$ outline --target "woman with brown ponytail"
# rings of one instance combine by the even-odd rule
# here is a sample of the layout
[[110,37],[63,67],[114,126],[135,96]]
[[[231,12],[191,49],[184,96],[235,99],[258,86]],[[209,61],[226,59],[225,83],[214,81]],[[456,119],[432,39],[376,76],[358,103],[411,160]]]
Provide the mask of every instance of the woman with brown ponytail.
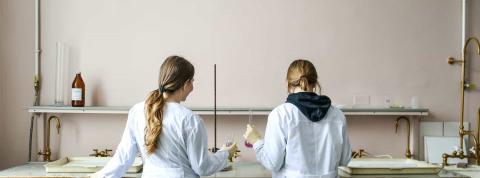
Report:
[[100,171],[94,174],[94,176],[103,177],[120,177],[124,175],[133,162],[139,151],[143,161],[143,168],[142,177],[173,177],[178,178],[189,177],[196,177],[210,175],[223,169],[227,166],[227,160],[232,157],[237,148],[235,144],[229,147],[224,147],[214,154],[209,154],[207,147],[207,133],[202,119],[191,111],[179,103],[185,101],[189,94],[193,89],[194,66],[184,58],[177,56],[170,56],[161,64],[158,83],[160,87],[150,93],[146,101],[137,104],[132,107],[129,112],[126,127],[119,145],[114,155],[107,165]]
[[273,177],[277,178],[281,177],[302,178],[333,178],[338,177],[337,172],[337,167],[347,165],[351,158],[351,148],[347,132],[346,120],[344,114],[337,108],[331,105],[331,101],[326,95],[319,95],[314,92],[316,88],[320,89],[317,77],[317,73],[313,64],[306,60],[295,60],[290,65],[287,72],[287,88],[289,94],[285,103],[275,108],[269,115],[264,140],[252,125],[247,125],[247,129],[244,135],[245,139],[252,144],[256,154],[256,159],[268,169],[272,171]]

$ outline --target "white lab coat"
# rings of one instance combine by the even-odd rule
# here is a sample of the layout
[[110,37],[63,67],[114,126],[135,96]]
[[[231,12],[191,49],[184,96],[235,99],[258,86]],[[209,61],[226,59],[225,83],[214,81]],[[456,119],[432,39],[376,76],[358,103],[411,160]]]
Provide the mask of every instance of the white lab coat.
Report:
[[144,106],[144,102],[134,105],[129,111],[127,124],[120,143],[113,157],[103,169],[95,174],[106,177],[120,177],[124,175],[133,162],[139,151],[143,161],[143,170],[142,177],[167,177],[172,178],[197,177],[206,175],[210,175],[223,169],[227,166],[228,151],[219,151],[214,154],[209,154],[207,147],[207,133],[202,119],[190,110],[177,103],[167,102],[164,110],[162,131],[160,135],[158,148],[153,154],[148,155],[145,147],[144,140],[146,121]]
[[272,171],[273,177],[285,177],[300,178],[304,177],[313,178],[333,178],[338,177],[337,167],[347,165],[351,158],[351,148],[347,132],[346,120],[344,114],[337,108],[333,106],[330,107],[325,118],[317,122],[312,122],[294,105],[290,103],[285,103],[275,108],[269,115],[264,139],[257,141],[254,145],[254,149],[256,153],[256,158],[263,166]]

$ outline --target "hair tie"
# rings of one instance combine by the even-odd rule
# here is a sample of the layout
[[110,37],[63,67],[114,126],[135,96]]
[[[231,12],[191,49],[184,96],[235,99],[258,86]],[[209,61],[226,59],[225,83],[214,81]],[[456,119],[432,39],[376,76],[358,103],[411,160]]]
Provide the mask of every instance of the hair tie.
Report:
[[166,90],[164,86],[160,86],[159,89],[159,93],[164,93]]

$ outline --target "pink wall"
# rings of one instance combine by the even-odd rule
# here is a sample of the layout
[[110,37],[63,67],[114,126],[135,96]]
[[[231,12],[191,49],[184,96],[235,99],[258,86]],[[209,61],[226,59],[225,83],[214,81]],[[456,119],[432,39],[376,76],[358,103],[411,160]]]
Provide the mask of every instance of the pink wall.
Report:
[[33,79],[34,39],[34,5],[33,1],[21,0],[0,0],[0,7],[0,63],[0,141],[1,145],[0,152],[1,161],[0,162],[0,168],[4,168],[25,162],[27,160],[28,144],[29,115],[24,108],[33,103],[33,90],[32,83]]
[[[157,71],[162,58],[169,54],[178,53],[190,58],[197,68],[196,89],[186,104],[190,106],[211,106],[211,64],[219,63],[219,106],[274,106],[284,101],[285,94],[283,79],[286,68],[291,60],[298,57],[310,58],[316,64],[325,93],[331,96],[337,104],[351,104],[353,95],[366,94],[372,96],[372,104],[379,105],[386,94],[406,105],[412,96],[419,96],[422,105],[431,109],[432,115],[423,119],[429,121],[455,121],[458,115],[457,102],[458,92],[459,67],[448,66],[445,61],[448,56],[460,57],[460,1],[380,1],[372,0],[357,2],[334,1],[295,3],[275,3],[267,1],[254,5],[245,1],[200,3],[191,5],[167,1],[164,11],[139,4],[101,4],[91,1],[48,1],[43,4],[43,74],[42,104],[52,104],[54,93],[55,42],[60,40],[71,46],[72,74],[78,66],[84,72],[88,90],[87,103],[99,105],[130,105],[143,99],[147,91],[155,86]],[[32,102],[33,44],[33,1],[19,0],[0,0],[0,70],[0,141],[9,147],[0,147],[0,169],[26,161],[29,116],[24,109]],[[62,119],[62,130],[59,138],[52,131],[52,149],[56,157],[88,155],[93,148],[115,148],[124,126],[126,115],[75,115],[63,114]],[[362,148],[373,154],[390,154],[400,158],[404,153],[405,129],[395,135],[392,117],[349,117],[348,121],[351,141],[355,149]],[[233,132],[239,143],[248,118],[244,116],[221,116],[218,136]],[[480,100],[478,90],[467,94],[467,118],[472,121]],[[473,2],[470,7],[475,15],[470,15],[471,33],[480,37],[479,8],[479,3]],[[204,116],[209,133],[209,142],[213,143],[212,117]],[[255,123],[258,128],[265,128],[266,116],[255,116]],[[241,147],[243,160],[253,160],[252,150]],[[179,27],[174,29],[160,29],[158,22]],[[185,15],[169,16],[181,6]],[[116,15],[122,15],[122,20],[104,21]],[[205,13],[204,9],[214,10],[222,16]],[[473,67],[474,76],[479,76],[480,67]],[[254,80],[260,72],[267,80]],[[123,8],[131,6],[131,11],[123,15]],[[471,77],[479,85],[480,77]],[[37,147],[41,148],[42,140],[38,139]],[[164,16],[155,21],[160,12]],[[223,142],[224,136],[219,136],[219,142]],[[256,84],[242,85],[250,81]],[[132,82],[125,86],[124,81]]]
[[[4,90],[5,83],[3,82],[5,77],[5,74],[3,70],[3,66],[5,65],[3,62],[3,54],[4,53],[0,52],[0,141],[2,141],[6,139],[4,135],[5,135],[5,130],[4,132],[3,126],[5,125],[3,115],[4,111],[3,106],[5,102],[4,95],[5,88]],[[1,3],[0,6],[0,25],[4,23],[3,17],[4,19],[4,7]],[[0,28],[0,37],[3,37],[3,29],[1,25]],[[2,168],[6,166],[6,164],[4,163],[0,163],[0,168]],[[3,47],[2,44],[4,43],[0,43],[0,51],[3,51]],[[4,152],[4,150],[0,151],[0,156],[3,156]]]
[[[294,59],[300,57],[311,59],[317,67],[324,93],[330,96],[336,104],[352,104],[353,95],[370,95],[372,105],[382,105],[385,94],[406,106],[412,96],[418,96],[422,105],[431,109],[432,115],[426,120],[449,121],[457,116],[458,110],[448,110],[457,104],[446,102],[458,96],[457,84],[459,68],[447,65],[444,61],[449,56],[457,56],[460,52],[460,1],[385,1],[369,0],[361,2],[330,1],[326,2],[311,1],[278,3],[274,1],[262,1],[253,6],[248,1],[197,2],[185,4],[167,1],[162,3],[132,3],[128,1],[100,4],[93,1],[48,1],[43,5],[45,24],[43,28],[44,65],[42,74],[49,80],[44,80],[44,85],[51,88],[42,90],[43,104],[53,103],[55,42],[62,41],[70,46],[71,73],[80,68],[87,84],[87,105],[130,105],[144,99],[147,92],[154,88],[159,66],[165,56],[178,53],[190,59],[196,67],[195,90],[185,104],[189,106],[212,106],[212,64],[218,63],[218,106],[231,107],[273,107],[283,102],[286,96],[284,77],[289,63]],[[60,156],[75,155],[86,155],[92,148],[115,147],[121,132],[105,131],[98,128],[121,129],[112,125],[109,116],[92,116],[96,120],[89,120],[82,116],[64,115],[64,126],[76,128],[82,132],[67,129],[63,130],[60,139]],[[404,155],[405,135],[404,128],[398,134],[394,134],[393,117],[351,117],[349,121],[354,149],[364,148],[373,154],[391,154],[397,157]],[[244,129],[244,124],[229,124],[239,117],[227,118],[219,132],[232,131],[240,137]],[[252,160],[252,154],[243,149],[246,160]],[[211,120],[205,116],[207,125],[212,126]],[[259,120],[265,122],[266,116],[258,116]],[[84,9],[90,9],[90,13],[84,13]],[[448,94],[450,99],[440,97]]]

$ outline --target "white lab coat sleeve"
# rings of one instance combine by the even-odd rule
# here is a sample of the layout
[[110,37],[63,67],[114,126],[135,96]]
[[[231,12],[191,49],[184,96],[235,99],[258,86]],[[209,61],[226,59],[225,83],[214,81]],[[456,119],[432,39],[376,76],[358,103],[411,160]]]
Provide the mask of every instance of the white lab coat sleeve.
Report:
[[135,126],[133,110],[132,108],[129,113],[127,123],[123,135],[115,153],[111,160],[107,164],[104,168],[95,174],[96,176],[103,177],[113,178],[122,177],[126,173],[128,169],[133,163],[137,154],[138,149],[136,140],[134,136],[134,128]]
[[343,120],[344,118],[344,123],[342,127],[343,146],[342,147],[341,157],[340,159],[339,166],[347,166],[351,159],[351,153],[352,155],[351,149],[351,145],[349,140],[349,136],[347,130],[347,126],[345,117],[342,113]]
[[228,164],[227,160],[228,158],[228,152],[224,150],[219,151],[214,154],[210,154],[208,150],[208,143],[206,130],[202,119],[197,115],[192,115],[193,119],[191,119],[188,125],[185,130],[187,133],[186,148],[187,146],[187,153],[191,166],[195,173],[201,176],[208,176],[213,174],[225,168]]
[[283,123],[281,114],[278,111],[274,110],[269,114],[265,134],[265,138],[256,142],[253,146],[256,154],[257,161],[261,163],[264,167],[272,171],[279,171],[284,164],[286,149],[287,128],[286,123]]

